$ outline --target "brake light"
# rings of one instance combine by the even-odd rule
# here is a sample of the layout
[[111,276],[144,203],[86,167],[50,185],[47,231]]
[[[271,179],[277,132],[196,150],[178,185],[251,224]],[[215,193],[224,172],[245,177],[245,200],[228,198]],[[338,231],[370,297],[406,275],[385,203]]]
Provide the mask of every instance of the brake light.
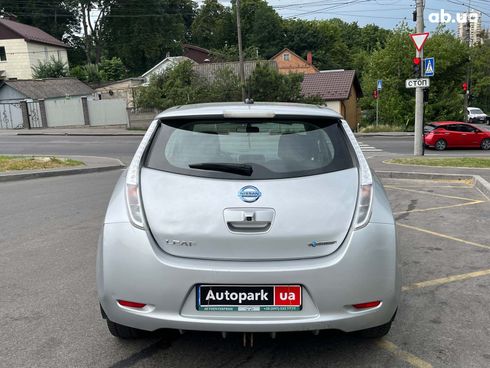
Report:
[[122,300],[117,300],[118,304],[125,307],[135,308],[140,309],[145,307],[146,305],[147,304],[137,302]]
[[141,142],[128,168],[126,175],[126,202],[130,220],[133,225],[139,228],[144,228],[144,224],[139,185],[139,181],[141,162],[145,149],[154,133],[158,124],[158,120],[154,120],[150,125]]
[[363,153],[348,124],[345,120],[342,120],[342,125],[354,149],[358,159],[359,165],[359,171],[360,181],[356,215],[355,220],[355,230],[366,226],[370,219],[373,196],[373,180],[371,171]]
[[372,301],[370,302],[366,302],[357,304],[353,304],[353,307],[357,309],[364,309],[373,308],[379,306],[381,303],[381,301]]

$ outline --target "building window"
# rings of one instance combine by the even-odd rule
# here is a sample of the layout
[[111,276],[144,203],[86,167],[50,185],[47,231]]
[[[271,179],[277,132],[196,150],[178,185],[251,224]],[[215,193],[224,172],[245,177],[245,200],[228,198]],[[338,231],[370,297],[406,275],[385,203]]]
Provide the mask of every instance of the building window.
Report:
[[289,53],[285,53],[284,55],[283,53],[283,60],[285,61],[289,61],[290,59],[290,55]]
[[48,47],[44,47],[45,60],[48,60]]
[[0,47],[0,61],[5,61],[7,60],[6,55],[5,47],[1,46]]

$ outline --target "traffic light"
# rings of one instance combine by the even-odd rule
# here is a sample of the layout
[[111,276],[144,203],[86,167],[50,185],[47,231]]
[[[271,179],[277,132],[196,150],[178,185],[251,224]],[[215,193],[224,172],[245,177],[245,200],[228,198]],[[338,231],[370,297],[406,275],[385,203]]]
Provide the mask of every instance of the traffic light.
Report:
[[372,95],[374,99],[378,99],[379,95],[379,94],[378,90],[374,90],[372,94]]
[[462,85],[463,91],[466,93],[468,89],[468,83],[466,82],[465,81]]
[[422,58],[416,57],[412,59],[413,63],[413,76],[417,78],[419,78],[421,75],[421,59]]
[[429,90],[430,89],[427,88],[423,89],[423,99],[424,103],[428,103],[429,101]]

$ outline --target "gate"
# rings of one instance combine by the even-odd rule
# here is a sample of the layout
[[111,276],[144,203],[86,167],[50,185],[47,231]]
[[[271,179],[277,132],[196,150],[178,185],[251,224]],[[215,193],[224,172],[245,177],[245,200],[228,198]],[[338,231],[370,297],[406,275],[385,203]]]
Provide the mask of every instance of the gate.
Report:
[[21,106],[19,102],[15,103],[0,103],[0,129],[23,129],[23,120]]
[[42,121],[41,113],[40,109],[40,105],[38,101],[33,101],[31,102],[27,102],[28,113],[29,117],[29,122],[30,128],[43,128]]

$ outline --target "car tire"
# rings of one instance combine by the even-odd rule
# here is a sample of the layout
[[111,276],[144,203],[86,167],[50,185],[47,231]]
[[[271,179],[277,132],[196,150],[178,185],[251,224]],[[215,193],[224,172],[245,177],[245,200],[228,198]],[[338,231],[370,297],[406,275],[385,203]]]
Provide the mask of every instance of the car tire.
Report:
[[107,319],[107,325],[110,333],[115,337],[122,339],[135,339],[143,337],[149,334],[145,331],[126,326],[113,322]]
[[447,147],[447,143],[444,139],[440,139],[436,141],[434,146],[436,150],[441,151],[445,150]]
[[390,331],[392,323],[392,321],[388,322],[388,323],[378,326],[354,332],[355,335],[359,337],[364,338],[371,339],[380,338],[386,335]]
[[489,150],[490,148],[490,139],[488,138],[486,138],[482,140],[480,146],[482,150]]

